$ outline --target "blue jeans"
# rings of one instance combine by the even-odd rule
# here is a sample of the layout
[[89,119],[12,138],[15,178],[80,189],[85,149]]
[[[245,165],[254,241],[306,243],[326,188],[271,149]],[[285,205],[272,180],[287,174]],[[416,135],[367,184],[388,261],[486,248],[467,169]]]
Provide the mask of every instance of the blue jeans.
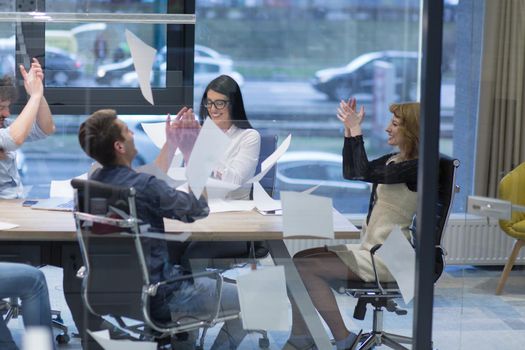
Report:
[[[54,343],[52,334],[50,305],[47,285],[43,273],[38,269],[28,265],[14,263],[0,262],[0,298],[16,297],[21,299],[22,307],[22,316],[25,327],[36,326],[47,327],[51,333],[51,348],[54,349]],[[18,349],[12,338],[11,334],[2,318],[0,316],[0,349],[5,350],[14,350]]]
[[[164,310],[151,310],[153,315],[167,312],[171,312],[171,317],[173,320],[182,318],[186,315],[210,314],[217,307],[218,297],[216,289],[216,280],[206,277],[201,277],[195,279],[193,284],[187,283],[183,283],[179,289],[166,298]],[[232,320],[226,321],[217,336],[210,350],[232,350],[237,348],[247,333],[243,328],[241,319],[237,318]],[[225,311],[240,310],[239,301],[236,286],[229,283],[224,283],[222,287],[222,292],[220,309]]]

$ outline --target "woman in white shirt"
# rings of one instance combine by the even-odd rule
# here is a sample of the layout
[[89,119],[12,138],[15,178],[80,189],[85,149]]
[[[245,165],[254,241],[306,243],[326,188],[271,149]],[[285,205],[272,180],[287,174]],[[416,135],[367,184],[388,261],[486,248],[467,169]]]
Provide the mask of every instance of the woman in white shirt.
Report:
[[215,178],[241,186],[238,190],[231,192],[227,198],[231,199],[249,199],[251,185],[245,182],[254,176],[259,157],[261,139],[259,133],[252,127],[247,118],[241,92],[237,82],[227,75],[221,75],[208,84],[202,97],[199,115],[200,122],[203,123],[206,118],[210,117],[232,140],[219,163],[212,173]]
[[[226,75],[221,75],[209,83],[203,94],[200,106],[199,119],[202,124],[206,118],[211,118],[232,140],[219,163],[213,171],[212,176],[223,181],[232,183],[242,186],[227,195],[227,199],[249,199],[252,185],[245,182],[253,177],[258,163],[261,141],[260,134],[251,125],[247,118],[240,88],[234,79]],[[191,242],[185,252],[184,260],[190,260],[193,270],[208,266],[208,259],[232,258],[237,256],[248,255],[249,242]]]

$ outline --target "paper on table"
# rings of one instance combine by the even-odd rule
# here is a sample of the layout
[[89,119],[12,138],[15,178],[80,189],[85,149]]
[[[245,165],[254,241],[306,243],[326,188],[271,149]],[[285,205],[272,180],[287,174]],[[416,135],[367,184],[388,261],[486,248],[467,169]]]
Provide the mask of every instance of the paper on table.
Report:
[[20,225],[10,223],[8,222],[4,222],[0,221],[0,230],[7,230],[18,227]]
[[[74,192],[71,186],[71,178],[66,180],[52,180],[50,186],[49,198],[56,198],[58,197],[63,198],[74,198]],[[87,172],[74,178],[80,179],[87,180]]]
[[285,275],[283,266],[275,266],[257,270],[250,271],[237,277],[237,285],[243,325],[243,329],[259,329],[281,331],[288,331],[288,301],[286,291]]
[[381,247],[376,253],[376,256],[379,256],[397,282],[404,300],[405,304],[407,304],[412,300],[414,295],[415,275],[415,251],[398,226],[396,226],[391,232]]
[[240,186],[232,183],[209,177],[206,182],[206,187],[209,199],[216,198],[221,199],[225,198],[228,193],[235,190],[239,188]]
[[290,133],[285,140],[281,144],[270,156],[261,163],[261,172],[252,178],[247,181],[247,183],[254,183],[260,181],[266,174],[276,163],[280,158],[288,149],[290,145],[292,136]]
[[157,350],[157,343],[153,342],[136,341],[126,340],[114,340],[110,339],[109,332],[108,330],[105,330],[93,332],[88,329],[88,332],[97,342],[103,349],[108,350]]
[[306,194],[297,192],[282,191],[280,192],[283,211],[283,237],[298,236],[313,236],[334,239],[334,232],[332,206],[332,199],[330,198]]
[[256,208],[260,211],[264,212],[280,210],[282,208],[281,201],[273,199],[268,194],[260,184],[258,181],[253,184],[253,196]]
[[249,211],[253,210],[255,206],[253,201],[247,200],[233,200],[229,201],[217,198],[213,198],[208,200],[208,205],[210,209],[210,213],[228,212]]
[[145,43],[136,36],[130,31],[126,29],[125,33],[127,42],[128,44],[134,65],[135,70],[137,74],[142,95],[152,105],[154,105],[153,96],[150,83],[150,78],[153,64],[157,50],[156,50]]
[[212,119],[207,117],[200,131],[194,146],[187,166],[186,173],[190,187],[197,198],[199,198],[203,190],[208,178],[212,171],[215,165],[226,150],[231,140],[215,123]]
[[160,149],[162,148],[166,141],[166,133],[165,129],[166,123],[164,122],[159,122],[155,123],[140,123],[143,129],[146,134],[155,145]]

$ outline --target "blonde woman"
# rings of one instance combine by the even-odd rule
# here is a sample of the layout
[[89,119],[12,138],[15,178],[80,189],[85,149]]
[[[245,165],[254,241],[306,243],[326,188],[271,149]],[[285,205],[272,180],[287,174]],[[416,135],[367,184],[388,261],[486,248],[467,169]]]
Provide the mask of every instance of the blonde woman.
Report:
[[[420,107],[419,103],[408,103],[392,104],[389,109],[393,116],[386,129],[389,145],[397,147],[399,152],[385,155],[373,161],[369,161],[365,151],[361,125],[365,116],[364,108],[356,109],[356,99],[341,102],[336,116],[344,124],[345,134],[343,153],[343,174],[346,179],[359,180],[372,183],[373,187],[367,219],[362,231],[362,242],[359,244],[314,248],[298,252],[294,257],[294,261],[315,306],[329,327],[336,341],[337,350],[355,349],[359,342],[360,334],[353,333],[346,328],[329,283],[336,280],[375,281],[370,254],[370,250],[374,245],[383,243],[393,228],[398,225],[407,236],[412,219],[416,211],[417,193],[417,162],[419,143],[419,125]],[[293,308],[293,322],[291,335],[284,348],[288,350],[314,348],[314,343],[296,306],[292,302]],[[376,257],[376,267],[380,281],[395,281],[380,259]]]

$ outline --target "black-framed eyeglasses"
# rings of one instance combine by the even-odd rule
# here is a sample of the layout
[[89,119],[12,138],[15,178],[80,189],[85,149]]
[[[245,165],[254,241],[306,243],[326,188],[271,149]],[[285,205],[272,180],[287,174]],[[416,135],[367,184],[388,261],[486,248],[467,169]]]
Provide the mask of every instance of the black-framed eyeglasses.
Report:
[[203,106],[208,109],[212,107],[212,105],[215,106],[216,109],[221,110],[225,108],[228,105],[229,101],[227,100],[216,100],[214,101],[207,99],[205,100],[204,101]]

